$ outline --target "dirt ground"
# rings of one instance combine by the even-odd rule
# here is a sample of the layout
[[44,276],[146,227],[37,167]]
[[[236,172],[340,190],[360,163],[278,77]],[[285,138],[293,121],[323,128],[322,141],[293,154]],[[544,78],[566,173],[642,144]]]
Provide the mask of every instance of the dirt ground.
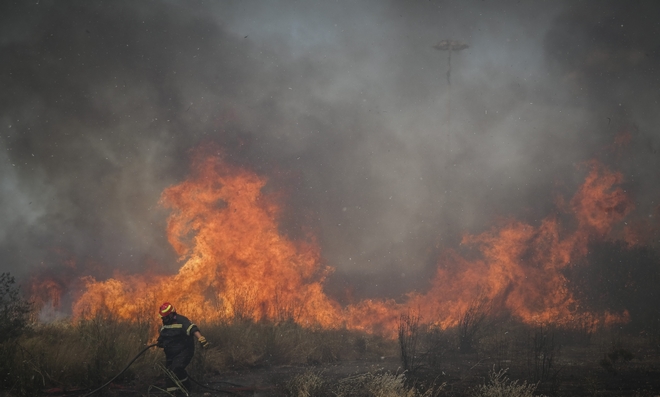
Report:
[[[446,384],[439,396],[469,396],[476,386],[485,384],[493,370],[508,369],[507,375],[510,380],[531,381],[539,378],[537,393],[549,396],[608,396],[660,397],[660,352],[647,350],[643,347],[632,350],[628,356],[623,357],[623,353],[613,354],[611,348],[591,346],[587,347],[562,347],[545,367],[543,357],[531,357],[523,351],[514,351],[467,354],[461,354],[455,351],[445,352],[439,357],[419,357],[420,366],[405,374],[411,385]],[[312,365],[266,365],[255,368],[226,371],[203,376],[199,384],[194,384],[190,395],[194,397],[226,396],[230,395],[264,397],[278,397],[287,395],[283,386],[297,375],[311,372],[330,382],[365,373],[384,373],[399,374],[403,372],[401,359],[395,355],[384,357],[373,356],[357,360],[340,360],[335,362]],[[113,385],[95,395],[100,396],[167,396],[153,388],[149,391],[149,385],[164,386],[164,379],[153,380],[140,379],[139,383]],[[68,396],[84,396],[84,391],[54,391],[45,394],[53,397]]]
[[[591,350],[566,348],[553,364],[544,379],[538,383],[537,393],[550,396],[627,396],[644,397],[660,396],[660,359],[657,355],[639,351],[630,361],[618,360],[607,365]],[[310,371],[320,374],[325,379],[342,379],[356,374],[389,372],[394,373],[402,373],[401,360],[397,357],[385,357],[375,359],[356,361],[348,361],[311,366],[281,366],[223,373],[211,377],[204,383],[212,388],[232,388],[226,382],[247,386],[244,390],[233,390],[238,394],[248,396],[271,397],[286,396],[281,386],[296,375]],[[476,354],[472,355],[447,354],[436,368],[422,366],[409,376],[413,383],[439,384],[446,383],[440,396],[467,396],[477,386],[485,383],[493,369],[508,368],[508,379],[523,381],[533,376],[535,363],[521,360],[517,363]],[[194,390],[193,396],[220,396],[225,394],[207,390],[197,386]]]
[[[566,360],[557,364],[556,370],[551,378],[539,383],[536,393],[552,396],[627,396],[643,397],[660,396],[660,364],[639,360],[622,363],[615,369],[616,373],[607,370],[597,363],[574,362]],[[340,379],[359,374],[385,372],[402,373],[401,362],[397,357],[387,357],[379,360],[341,362],[311,366],[280,366],[228,372],[211,376],[202,383],[211,389],[223,389],[227,392],[218,392],[195,385],[190,396],[225,396],[230,394],[260,397],[274,397],[287,396],[281,386],[297,375],[310,371],[320,374],[325,379]],[[487,381],[490,372],[496,364],[490,358],[466,355],[458,357],[447,357],[447,361],[437,370],[426,368],[418,368],[414,375],[417,382],[433,382],[437,384],[446,383],[440,396],[468,396],[473,388]],[[529,369],[526,365],[518,366],[511,365],[508,372],[510,379],[524,379]]]

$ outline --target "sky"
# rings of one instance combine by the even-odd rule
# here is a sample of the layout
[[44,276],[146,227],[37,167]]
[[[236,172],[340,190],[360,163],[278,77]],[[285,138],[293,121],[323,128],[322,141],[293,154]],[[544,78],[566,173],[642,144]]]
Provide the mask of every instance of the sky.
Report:
[[[0,11],[0,271],[23,277],[75,261],[102,279],[116,271],[131,273],[155,267],[173,272],[182,264],[165,237],[168,211],[158,204],[162,191],[189,176],[191,151],[203,145],[219,145],[229,161],[269,178],[267,188],[285,193],[281,233],[302,239],[302,230],[313,230],[324,262],[336,269],[335,280],[350,280],[370,292],[396,294],[423,283],[433,271],[443,250],[458,246],[463,234],[485,231],[505,216],[535,225],[555,210],[557,195],[571,196],[585,177],[584,163],[595,158],[623,175],[625,188],[634,200],[637,216],[650,219],[659,214],[660,180],[660,3],[653,1],[510,1],[506,0],[332,1],[55,1],[3,1]],[[441,40],[458,40],[470,47],[450,53],[433,48]]]

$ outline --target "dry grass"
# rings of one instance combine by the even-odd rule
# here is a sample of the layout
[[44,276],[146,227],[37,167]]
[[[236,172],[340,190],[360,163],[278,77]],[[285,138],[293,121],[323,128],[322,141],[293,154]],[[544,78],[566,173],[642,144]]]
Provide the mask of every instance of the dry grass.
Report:
[[[35,395],[46,389],[55,388],[66,390],[81,388],[95,388],[122,371],[130,360],[156,338],[159,323],[153,322],[131,323],[100,315],[94,318],[75,323],[65,322],[37,325],[31,331],[0,345],[0,352],[5,359],[0,365],[0,371],[5,374],[3,389],[13,395]],[[199,349],[188,369],[193,378],[200,380],[227,370],[286,364],[320,364],[371,356],[392,355],[397,348],[393,342],[348,331],[308,329],[291,322],[274,323],[264,322],[238,321],[234,323],[200,324],[201,329],[211,344],[210,349]],[[117,381],[146,387],[161,376],[155,365],[165,360],[161,349],[152,348],[139,358]]]
[[[500,324],[474,345],[476,352],[471,356],[460,353],[457,329],[440,330],[427,327],[421,330],[414,350],[418,352],[417,371],[391,374],[383,372],[358,374],[346,378],[347,372],[335,372],[331,375],[311,371],[295,377],[285,385],[289,396],[433,396],[439,393],[438,383],[448,381],[451,388],[442,392],[453,396],[466,395],[493,396],[509,394],[524,396],[531,393],[536,384],[511,382],[505,376],[531,381],[540,381],[537,391],[548,394],[571,387],[581,393],[585,391],[566,383],[566,377],[546,380],[534,373],[535,364],[556,350],[539,350],[534,342],[539,336],[531,327],[513,322]],[[96,388],[120,372],[132,358],[156,338],[159,322],[127,323],[108,316],[99,317],[75,323],[64,322],[39,325],[17,337],[0,344],[0,372],[3,390],[10,396],[35,396],[50,388],[66,390]],[[380,356],[392,357],[400,354],[400,345],[395,341],[345,330],[327,330],[304,328],[290,321],[275,322],[234,321],[199,325],[212,346],[208,349],[199,349],[188,369],[193,378],[200,381],[209,380],[235,370],[284,365],[292,367],[310,365],[333,364],[330,368],[354,361],[367,362],[381,362]],[[578,376],[594,378],[594,390],[606,390],[609,373],[600,361],[606,357],[621,379],[642,374],[644,369],[655,368],[659,359],[652,339],[646,335],[627,335],[615,330],[601,330],[586,338],[575,338],[561,330],[554,330],[554,342],[563,347],[552,354],[554,368],[565,370],[561,374],[571,374],[588,367]],[[155,365],[164,362],[163,350],[154,348],[142,356],[117,381],[143,390],[163,377]],[[492,371],[489,383],[483,384],[493,363],[498,368],[510,367],[510,373]],[[276,383],[295,376],[293,371]]]
[[257,323],[246,321],[237,323],[203,324],[205,337],[214,344],[207,354],[207,363],[216,369],[236,369],[269,365],[292,364],[315,364],[335,362],[341,360],[363,358],[370,355],[376,357],[387,354],[392,355],[396,347],[393,342],[378,337],[364,335],[344,330],[325,330],[305,328],[289,321],[277,324],[262,322]]
[[[98,317],[73,324],[64,322],[35,326],[33,330],[16,339],[7,342],[1,346],[6,353],[8,370],[5,381],[5,387],[18,395],[34,395],[35,391],[55,387],[66,389],[96,386],[120,372],[133,357],[146,346],[154,332],[149,324],[138,325],[119,321],[106,317]],[[121,381],[135,380],[139,374],[154,373],[148,370],[149,364],[157,359],[157,352],[151,351],[121,376]]]
[[415,388],[406,386],[406,380],[404,373],[394,374],[388,372],[382,373],[365,373],[335,380],[330,380],[324,377],[322,373],[308,371],[293,378],[285,387],[286,395],[296,397],[410,397],[436,397],[442,390],[444,385],[431,388],[422,393]]
[[285,385],[286,394],[292,397],[309,397],[330,396],[327,380],[319,373],[311,371],[308,371],[304,373],[296,376]]
[[476,388],[472,394],[473,397],[534,397],[534,393],[537,387],[537,384],[529,384],[526,382],[512,381],[506,376],[507,372],[507,369],[496,371],[494,367],[489,374],[489,382]]

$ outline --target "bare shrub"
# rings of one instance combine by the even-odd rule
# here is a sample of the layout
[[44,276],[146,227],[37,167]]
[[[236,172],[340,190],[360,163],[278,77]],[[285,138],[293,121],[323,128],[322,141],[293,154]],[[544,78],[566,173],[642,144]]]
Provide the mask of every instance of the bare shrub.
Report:
[[456,343],[453,330],[444,330],[438,327],[431,326],[433,327],[426,327],[425,331],[423,334],[424,344],[426,348],[423,356],[425,359],[425,363],[431,368],[439,369],[442,363],[444,357],[450,349],[455,348]]
[[491,304],[485,296],[481,295],[479,297],[470,302],[469,306],[461,315],[459,319],[458,330],[459,349],[463,353],[470,353],[474,351],[474,346],[477,341],[479,334],[486,325],[486,320],[491,310]]
[[401,359],[404,370],[414,372],[417,368],[419,364],[418,359],[418,345],[420,337],[420,316],[411,313],[401,314],[400,318],[398,332],[398,338],[399,342]]
[[555,368],[555,362],[560,350],[560,345],[555,342],[555,330],[547,326],[540,325],[534,330],[534,334],[531,338],[531,344],[532,364],[530,367],[533,371],[532,376],[535,381],[545,382],[554,380],[559,370]]
[[472,397],[533,397],[538,384],[528,384],[526,380],[520,385],[517,380],[512,382],[506,375],[509,369],[502,369],[497,372],[494,367],[489,373],[489,378],[488,382],[477,387],[471,394]]

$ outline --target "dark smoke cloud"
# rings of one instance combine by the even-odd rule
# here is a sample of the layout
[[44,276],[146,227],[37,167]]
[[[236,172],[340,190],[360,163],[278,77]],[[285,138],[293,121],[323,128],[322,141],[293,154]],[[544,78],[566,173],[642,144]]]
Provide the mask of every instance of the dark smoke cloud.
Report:
[[[161,190],[187,177],[189,150],[206,142],[219,143],[231,160],[269,176],[272,187],[290,194],[282,231],[296,237],[309,226],[317,233],[325,260],[343,274],[367,273],[373,293],[399,293],[431,273],[443,248],[456,246],[462,233],[483,231],[499,216],[512,216],[534,224],[554,210],[554,193],[570,195],[584,176],[575,166],[595,156],[622,171],[638,205],[648,215],[658,204],[658,69],[659,45],[656,3],[467,1],[371,1],[171,2],[4,2],[0,11],[0,174],[0,260],[3,268],[22,275],[39,266],[51,266],[64,250],[77,260],[129,272],[157,263],[173,272],[179,264],[165,237],[166,212],[157,205]],[[431,48],[441,39],[462,40],[471,47],[451,55],[451,86],[447,83],[448,54]],[[617,135],[629,130],[633,139],[625,149],[609,150]]]
[[592,4],[578,3],[555,19],[544,42],[550,67],[556,73],[576,102],[589,113],[591,124],[579,127],[582,143],[602,146],[609,140],[614,143],[614,136],[623,132],[630,135],[630,143],[619,152],[606,154],[612,167],[623,172],[631,192],[635,196],[639,215],[649,217],[659,205],[660,145],[660,80],[658,76],[660,61],[660,25],[654,15],[660,14],[660,5],[656,2],[635,2],[626,4],[618,2],[601,2]]

